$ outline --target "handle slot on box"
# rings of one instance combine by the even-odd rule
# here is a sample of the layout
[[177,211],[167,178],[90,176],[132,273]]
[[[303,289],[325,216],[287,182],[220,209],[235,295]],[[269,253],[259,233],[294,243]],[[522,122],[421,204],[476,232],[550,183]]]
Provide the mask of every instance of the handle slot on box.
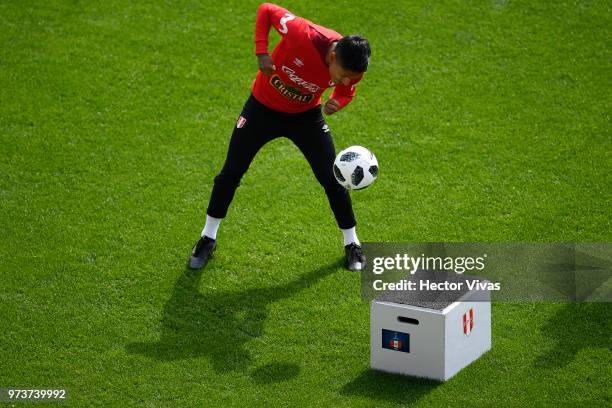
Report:
[[402,316],[398,316],[398,321],[404,323],[416,325],[419,325],[419,321],[416,319]]

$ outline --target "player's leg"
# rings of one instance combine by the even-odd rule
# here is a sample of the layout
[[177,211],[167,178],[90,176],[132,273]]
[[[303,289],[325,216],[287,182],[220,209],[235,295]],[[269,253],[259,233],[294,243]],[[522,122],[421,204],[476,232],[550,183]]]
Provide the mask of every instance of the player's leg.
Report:
[[356,222],[352,207],[351,199],[348,191],[337,182],[333,173],[333,164],[336,153],[331,133],[320,112],[316,114],[308,115],[304,118],[292,123],[291,128],[286,130],[288,137],[293,141],[303,154],[309,163],[317,179],[324,189],[330,205],[343,236],[348,268],[352,270],[362,270],[366,261],[356,233]]
[[234,128],[231,138],[225,162],[219,174],[215,177],[207,212],[206,222],[201,234],[201,238],[194,247],[188,265],[193,269],[198,269],[204,267],[216,248],[216,236],[221,221],[226,215],[236,190],[240,184],[240,180],[247,170],[258,151],[266,143],[279,135],[279,130],[276,125],[277,121],[266,116],[266,111],[262,109],[257,101],[252,96],[247,102]]

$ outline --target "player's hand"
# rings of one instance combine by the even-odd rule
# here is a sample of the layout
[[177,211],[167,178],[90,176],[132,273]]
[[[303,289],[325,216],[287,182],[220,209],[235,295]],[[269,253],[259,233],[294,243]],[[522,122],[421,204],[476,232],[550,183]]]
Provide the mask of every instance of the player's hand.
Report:
[[275,72],[276,68],[272,59],[270,55],[268,54],[260,54],[258,55],[257,55],[259,66],[259,68],[263,74],[263,75],[268,76],[270,76]]
[[334,99],[329,99],[325,104],[323,108],[323,113],[327,115],[330,115],[336,112],[340,109],[340,105],[338,101]]

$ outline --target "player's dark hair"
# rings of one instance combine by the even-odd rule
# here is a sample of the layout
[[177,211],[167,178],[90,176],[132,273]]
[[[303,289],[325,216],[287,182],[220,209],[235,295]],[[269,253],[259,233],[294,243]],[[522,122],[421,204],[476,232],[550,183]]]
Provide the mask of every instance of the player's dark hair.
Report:
[[359,35],[350,35],[342,38],[337,42],[335,51],[341,65],[347,70],[360,73],[367,71],[368,66],[371,54],[371,50],[368,40]]

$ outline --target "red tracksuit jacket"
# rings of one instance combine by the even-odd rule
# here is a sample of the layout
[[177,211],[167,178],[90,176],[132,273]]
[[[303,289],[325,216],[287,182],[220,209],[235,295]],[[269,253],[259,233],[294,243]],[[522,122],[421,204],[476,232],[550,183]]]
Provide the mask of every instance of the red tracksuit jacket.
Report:
[[[325,60],[326,53],[333,42],[343,37],[337,32],[315,24],[303,18],[296,16],[285,9],[274,4],[264,3],[258,9],[255,34],[255,54],[268,53],[268,38],[271,25],[275,28],[282,38],[271,54],[277,71],[270,77],[265,76],[259,71],[253,85],[252,93],[259,102],[274,110],[287,113],[303,112],[319,105],[321,94],[328,88],[333,86]],[[347,86],[340,84],[336,85],[331,97],[337,100],[342,108],[351,101],[355,93],[355,84],[360,80],[354,80]]]

